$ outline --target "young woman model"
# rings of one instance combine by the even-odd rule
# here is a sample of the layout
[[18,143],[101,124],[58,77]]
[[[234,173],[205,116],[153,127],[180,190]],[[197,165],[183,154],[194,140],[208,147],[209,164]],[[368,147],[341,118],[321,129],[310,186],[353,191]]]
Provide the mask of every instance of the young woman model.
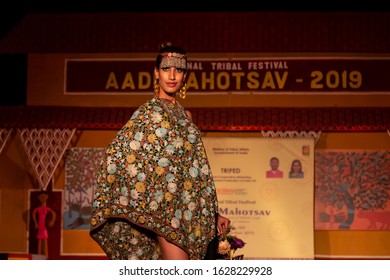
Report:
[[186,53],[182,48],[167,43],[162,45],[156,59],[154,74],[155,80],[154,87],[155,95],[138,108],[108,146],[102,161],[95,190],[90,234],[102,248],[110,259],[205,259],[207,250],[218,233],[226,232],[231,220],[218,214],[218,202],[214,183],[209,163],[199,130],[192,121],[191,114],[176,100],[176,94],[185,99],[186,89],[187,60]]

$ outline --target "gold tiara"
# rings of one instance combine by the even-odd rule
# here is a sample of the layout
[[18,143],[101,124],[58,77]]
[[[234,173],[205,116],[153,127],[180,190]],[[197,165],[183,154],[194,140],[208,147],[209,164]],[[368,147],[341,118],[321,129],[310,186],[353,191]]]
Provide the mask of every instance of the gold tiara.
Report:
[[162,60],[160,66],[160,68],[176,67],[177,68],[186,69],[186,56],[187,55],[174,52],[165,52],[159,54],[162,56]]

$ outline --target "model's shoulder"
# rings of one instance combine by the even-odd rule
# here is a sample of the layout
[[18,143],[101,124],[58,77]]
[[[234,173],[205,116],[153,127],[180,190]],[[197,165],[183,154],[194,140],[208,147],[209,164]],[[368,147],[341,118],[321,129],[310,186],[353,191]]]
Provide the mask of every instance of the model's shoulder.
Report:
[[153,109],[153,107],[158,106],[159,106],[159,104],[156,100],[155,98],[151,99],[150,99],[146,101],[138,107],[135,111],[143,111]]
[[156,108],[161,108],[162,106],[160,100],[158,98],[154,97],[154,98],[148,100],[142,105],[140,107],[151,109]]

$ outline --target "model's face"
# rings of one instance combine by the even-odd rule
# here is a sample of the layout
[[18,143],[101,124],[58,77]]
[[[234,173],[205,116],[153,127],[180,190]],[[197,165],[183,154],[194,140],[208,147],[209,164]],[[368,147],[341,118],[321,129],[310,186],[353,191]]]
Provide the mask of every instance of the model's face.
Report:
[[273,170],[274,170],[278,169],[279,163],[279,161],[275,159],[272,159],[270,163],[270,165],[272,169]]
[[177,91],[178,92],[179,91],[185,78],[185,74],[183,69],[178,68],[174,67],[166,67],[168,68],[155,69],[155,77],[160,80],[159,81],[160,86],[159,97],[162,98],[174,98]]

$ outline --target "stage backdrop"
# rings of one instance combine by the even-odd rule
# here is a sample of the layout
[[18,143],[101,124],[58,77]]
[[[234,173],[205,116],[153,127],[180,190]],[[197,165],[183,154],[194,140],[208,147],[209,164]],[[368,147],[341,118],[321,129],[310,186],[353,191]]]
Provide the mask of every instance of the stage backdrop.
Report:
[[315,230],[375,230],[390,231],[390,152],[383,150],[317,150],[315,156],[316,160],[315,169]]
[[[314,141],[308,138],[290,139],[242,138],[213,138],[205,137],[204,142],[206,147],[217,189],[220,213],[230,219],[236,229],[232,232],[247,243],[245,247],[238,250],[235,254],[244,254],[244,259],[314,259]],[[300,161],[303,171],[291,179],[289,172],[294,161]],[[270,168],[270,161],[275,156],[279,162],[279,172],[267,176],[267,172]]]
[[[310,139],[218,138],[204,137],[204,141],[215,180],[218,196],[220,213],[230,218],[236,228],[232,233],[236,235],[247,243],[245,247],[238,250],[236,254],[243,254],[246,259],[314,259],[313,196],[314,141]],[[67,151],[66,158],[66,174],[64,199],[62,242],[61,255],[105,255],[102,251],[89,236],[89,225],[92,197],[92,193],[103,148],[72,148]],[[270,161],[271,157],[277,157],[279,161],[279,170],[283,172],[283,178],[267,178],[266,173],[270,168]],[[289,171],[294,160],[299,160],[302,165],[302,174],[297,178],[289,178]]]
[[62,215],[63,219],[61,243],[61,255],[104,255],[103,251],[93,239],[89,235],[89,225],[91,217],[93,195],[93,191],[96,184],[97,173],[102,156],[105,148],[72,148],[67,150],[66,156],[65,173],[65,187],[63,201],[63,211]]

